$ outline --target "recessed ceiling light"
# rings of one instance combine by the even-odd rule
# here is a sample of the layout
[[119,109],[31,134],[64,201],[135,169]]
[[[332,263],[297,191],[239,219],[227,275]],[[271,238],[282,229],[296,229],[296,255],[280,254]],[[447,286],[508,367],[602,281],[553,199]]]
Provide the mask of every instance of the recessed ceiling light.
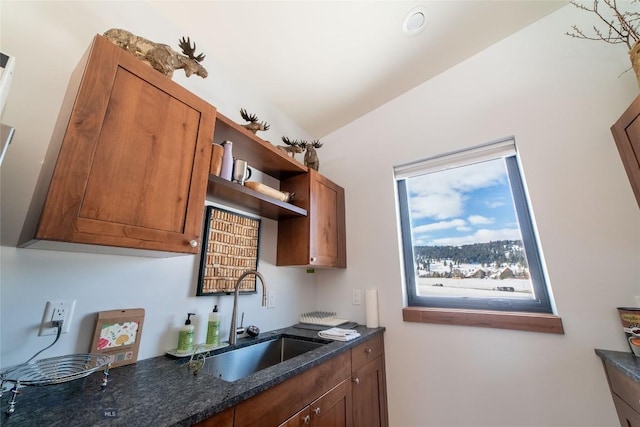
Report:
[[415,35],[421,32],[425,28],[427,23],[427,19],[426,8],[423,6],[417,6],[412,9],[405,15],[402,26],[403,32],[408,35]]

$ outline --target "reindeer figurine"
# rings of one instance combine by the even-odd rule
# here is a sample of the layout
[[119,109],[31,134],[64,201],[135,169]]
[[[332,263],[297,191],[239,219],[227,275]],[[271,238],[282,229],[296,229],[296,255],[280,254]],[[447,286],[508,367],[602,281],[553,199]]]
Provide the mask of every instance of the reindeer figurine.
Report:
[[282,141],[287,145],[285,146],[280,145],[276,147],[289,155],[295,160],[295,153],[302,153],[303,149],[300,141],[296,140],[291,141],[287,136],[283,136]]
[[250,123],[241,126],[255,134],[259,131],[265,131],[269,130],[270,126],[265,122],[258,122],[258,117],[254,114],[248,114],[246,110],[243,107],[240,111],[241,116],[244,120]]
[[307,167],[313,169],[317,171],[319,168],[319,160],[317,154],[316,149],[321,147],[323,144],[319,140],[315,140],[310,143],[306,141],[301,141],[300,145],[303,150],[305,150],[304,163]]

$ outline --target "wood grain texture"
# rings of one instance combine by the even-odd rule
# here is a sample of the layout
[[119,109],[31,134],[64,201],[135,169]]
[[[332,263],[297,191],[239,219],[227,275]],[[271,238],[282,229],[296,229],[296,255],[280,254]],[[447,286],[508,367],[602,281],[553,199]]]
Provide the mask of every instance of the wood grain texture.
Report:
[[611,128],[612,133],[626,172],[639,207],[640,207],[640,96],[638,96]]
[[268,390],[240,403],[236,406],[235,421],[234,426],[239,427],[243,426],[250,427],[261,425],[279,425],[301,410],[311,402],[319,397],[325,392],[349,376],[351,372],[350,353],[347,351],[326,362],[312,368],[273,387]]
[[215,123],[215,108],[100,36],[96,36],[94,41],[62,144],[35,238],[68,242],[197,254],[200,249],[189,244],[193,239],[200,244],[204,202],[211,156],[211,144]]
[[485,327],[560,334],[564,334],[561,317],[549,314],[474,310],[429,308],[425,307],[405,307],[403,311],[403,321],[416,322]]
[[307,217],[290,219],[280,221],[278,229],[278,239],[277,266],[290,265],[318,267],[346,268],[346,237],[345,214],[345,198],[344,189],[311,168],[306,175],[299,175],[281,182],[281,190],[295,193],[295,204],[308,211]]

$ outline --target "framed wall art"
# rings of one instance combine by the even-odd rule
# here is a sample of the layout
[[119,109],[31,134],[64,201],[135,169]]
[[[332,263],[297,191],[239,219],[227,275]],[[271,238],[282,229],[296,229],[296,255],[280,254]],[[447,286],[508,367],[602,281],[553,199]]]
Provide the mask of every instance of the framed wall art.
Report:
[[[242,273],[248,270],[256,270],[258,266],[259,241],[261,220],[212,206],[207,206],[205,213],[205,222],[197,291],[197,296],[214,295],[222,295],[234,292],[235,283]],[[242,280],[240,287],[240,293],[256,293],[256,275],[250,275]]]
[[137,361],[139,345],[142,333],[142,329],[145,313],[144,308],[137,308],[133,309],[125,309],[97,312],[96,326],[91,346],[90,353],[108,355],[111,359],[111,367],[117,367],[123,365],[134,363]]

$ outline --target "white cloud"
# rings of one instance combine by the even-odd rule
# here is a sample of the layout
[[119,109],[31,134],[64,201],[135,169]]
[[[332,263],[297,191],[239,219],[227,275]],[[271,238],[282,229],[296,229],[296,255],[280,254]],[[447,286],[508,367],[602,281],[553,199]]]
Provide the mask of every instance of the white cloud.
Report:
[[470,215],[467,219],[471,224],[476,225],[485,225],[494,223],[494,221],[492,218],[488,218],[484,216],[478,215]]
[[418,226],[413,228],[412,231],[416,234],[421,233],[425,233],[455,228],[456,229],[464,229],[466,225],[466,221],[462,219],[456,219],[451,221],[442,221],[434,223]]
[[436,239],[429,242],[430,245],[443,246],[451,245],[452,246],[458,246],[466,244],[483,243],[500,240],[521,240],[520,230],[516,228],[510,229],[502,229],[498,230],[480,229],[473,234],[467,236]]

